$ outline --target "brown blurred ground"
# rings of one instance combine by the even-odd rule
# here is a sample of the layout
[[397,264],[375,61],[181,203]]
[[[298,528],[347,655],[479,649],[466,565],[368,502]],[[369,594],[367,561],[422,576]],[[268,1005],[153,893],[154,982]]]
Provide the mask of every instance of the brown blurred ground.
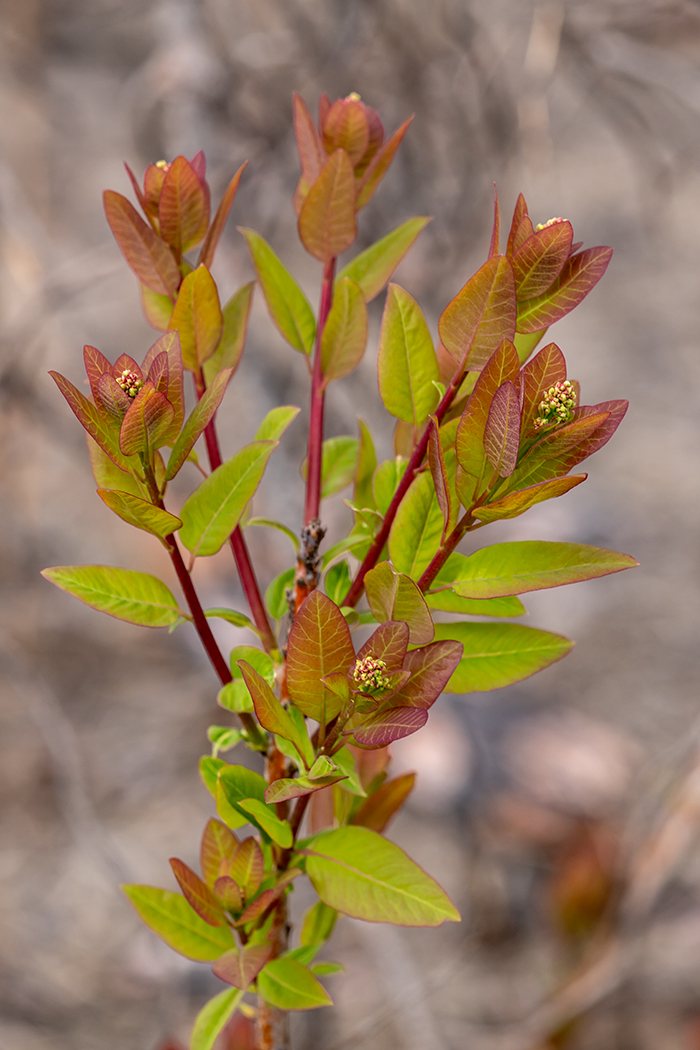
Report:
[[[397,748],[397,766],[419,769],[419,788],[392,834],[447,887],[464,912],[463,926],[424,932],[342,923],[331,945],[348,972],[328,982],[338,1008],[298,1018],[296,1050],[535,1050],[523,1024],[569,971],[577,951],[555,926],[599,908],[603,873],[644,838],[666,805],[676,813],[668,848],[651,852],[629,955],[591,988],[591,1009],[566,1045],[577,1050],[692,1050],[700,1045],[700,856],[693,850],[698,813],[692,776],[674,803],[674,788],[697,759],[700,601],[700,303],[700,6],[687,0],[144,0],[3,0],[0,4],[0,390],[2,394],[0,664],[0,1048],[13,1050],[154,1050],[168,1033],[185,1041],[195,1010],[219,986],[206,967],[181,960],[141,927],[115,886],[124,879],[172,886],[167,858],[174,853],[193,861],[210,804],[195,772],[209,722],[222,720],[213,676],[189,633],[145,632],[94,613],[55,590],[37,574],[45,565],[100,562],[170,574],[154,542],[118,522],[96,498],[80,429],[45,374],[52,367],[79,381],[81,344],[140,356],[154,338],[140,316],[135,284],[112,241],[100,208],[103,187],[129,192],[122,160],[141,171],[147,162],[205,148],[215,194],[246,157],[250,163],[216,267],[224,294],[252,276],[235,224],[250,225],[270,239],[315,300],[319,268],[295,243],[291,198],[297,175],[289,104],[294,89],[314,105],[321,90],[334,97],[356,90],[394,127],[412,111],[417,116],[392,172],[362,217],[363,246],[413,213],[436,217],[398,275],[435,322],[445,304],[485,258],[494,180],[507,213],[522,188],[536,220],[566,215],[585,244],[612,243],[616,255],[602,286],[554,332],[589,403],[627,395],[631,411],[613,443],[590,462],[590,480],[563,500],[491,530],[491,538],[548,538],[597,543],[635,554],[643,564],[633,572],[528,598],[529,622],[572,635],[578,647],[563,663],[509,691],[441,701],[425,733]],[[225,447],[233,452],[275,402],[306,404],[304,365],[276,334],[258,301],[247,351],[221,422]],[[354,433],[357,405],[390,455],[370,351],[361,369],[330,392],[329,433]],[[277,454],[255,507],[298,527],[302,426],[297,424]],[[243,605],[226,553],[198,567],[207,603]],[[290,562],[286,541],[250,531],[265,583]],[[325,515],[337,530],[347,511],[336,498]],[[553,1027],[536,1014],[532,1034]],[[222,645],[245,637],[223,629]]]

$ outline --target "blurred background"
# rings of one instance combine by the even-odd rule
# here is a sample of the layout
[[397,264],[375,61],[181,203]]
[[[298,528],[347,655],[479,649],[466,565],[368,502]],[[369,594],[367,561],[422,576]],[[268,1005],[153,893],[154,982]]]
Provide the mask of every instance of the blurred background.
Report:
[[[242,160],[249,162],[214,271],[224,297],[253,275],[236,224],[253,227],[269,239],[316,303],[320,268],[297,244],[291,198],[299,175],[291,124],[291,91],[300,91],[313,110],[322,90],[334,98],[357,90],[392,130],[412,112],[416,117],[392,170],[361,219],[360,248],[415,213],[435,216],[396,277],[422,304],[435,332],[440,311],[487,255],[495,180],[506,223],[521,189],[535,222],[566,216],[586,245],[611,244],[616,251],[607,276],[580,308],[552,330],[588,403],[628,396],[632,406],[614,441],[588,463],[589,482],[565,497],[491,529],[490,539],[539,538],[595,543],[634,554],[642,567],[607,579],[527,596],[528,622],[577,639],[569,658],[515,688],[440,700],[425,731],[395,747],[395,769],[418,771],[418,787],[390,834],[439,879],[463,911],[463,925],[419,931],[341,921],[329,947],[348,972],[327,982],[337,1008],[295,1017],[295,1050],[697,1050],[700,1046],[700,772],[700,539],[700,5],[694,0],[41,0],[0,0],[0,685],[0,1047],[4,1050],[150,1050],[186,1043],[194,1014],[221,986],[205,966],[177,957],[139,923],[116,884],[131,880],[176,888],[166,859],[174,854],[193,864],[211,803],[195,772],[209,723],[227,720],[215,703],[216,681],[191,632],[148,632],[94,613],[44,582],[38,571],[50,564],[106,563],[171,575],[157,542],[118,521],[95,496],[82,431],[46,374],[53,367],[80,383],[82,343],[140,358],[156,336],[141,317],[136,283],[110,236],[100,201],[105,186],[130,195],[124,159],[140,174],[148,162],[205,149],[215,201]],[[307,406],[306,369],[274,329],[258,296],[244,359],[219,418],[224,448],[232,454],[276,402]],[[355,434],[358,405],[384,456],[391,455],[391,431],[377,396],[374,351],[382,303],[372,304],[373,339],[360,370],[330,389],[327,434]],[[298,529],[302,508],[303,425],[297,421],[277,452],[254,507]],[[196,569],[206,604],[244,606],[227,551]],[[252,527],[247,534],[265,585],[291,563],[287,540]],[[333,541],[350,513],[337,496],[323,508]],[[251,640],[244,632],[223,627],[222,646]],[[295,892],[294,916],[310,902]]]

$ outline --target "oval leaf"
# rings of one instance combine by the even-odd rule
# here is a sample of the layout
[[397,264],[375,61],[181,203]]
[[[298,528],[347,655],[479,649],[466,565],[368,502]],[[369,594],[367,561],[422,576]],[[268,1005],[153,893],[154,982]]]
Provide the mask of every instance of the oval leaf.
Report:
[[336,282],[332,306],[323,330],[321,345],[321,368],[325,383],[341,378],[351,373],[361,361],[366,346],[368,330],[367,310],[361,289],[354,281],[346,277]]
[[53,583],[93,608],[136,625],[152,627],[165,627],[176,623],[182,616],[172,592],[159,580],[148,574],[106,566],[94,565],[90,566],[58,566],[43,570],[42,575]]
[[180,894],[144,885],[126,884],[122,888],[141,919],[173,949],[188,958],[198,961],[212,961],[234,946],[233,935],[228,926],[211,926],[197,915],[185,898]]
[[313,312],[302,290],[283,265],[267,242],[253,230],[239,227],[239,231],[246,240],[272,321],[289,344],[302,353],[309,354],[313,348],[316,332],[316,324]]
[[258,976],[258,992],[267,1002],[281,1010],[303,1010],[332,1005],[332,1001],[319,981],[298,961],[289,957],[274,959],[265,966]]
[[388,708],[370,717],[357,728],[353,732],[352,742],[360,747],[370,749],[383,747],[397,740],[412,734],[424,726],[428,718],[427,709],[419,707],[399,707]]
[[174,302],[180,282],[180,272],[171,250],[141,218],[128,200],[119,193],[108,190],[104,194],[104,207],[107,219],[113,234],[128,264],[140,281],[155,293],[168,295]]
[[173,160],[165,176],[159,198],[158,212],[161,237],[174,249],[178,258],[201,241],[207,232],[210,208],[209,197],[192,165],[185,157],[180,155]]
[[348,154],[342,149],[336,149],[328,159],[315,182],[311,186],[299,213],[298,228],[300,238],[308,252],[324,263],[331,258],[337,256],[350,247],[357,235],[357,222],[355,208],[355,184],[353,168]]
[[139,497],[129,493],[115,490],[107,490],[98,488],[97,493],[106,505],[116,513],[123,520],[136,527],[162,538],[178,530],[182,524],[179,518]]
[[191,1034],[189,1046],[190,1050],[212,1050],[218,1037],[233,1016],[245,993],[234,988],[230,990],[224,990],[208,1002],[198,1014]]
[[526,333],[536,332],[558,321],[576,307],[587,295],[603,276],[609,264],[613,252],[612,248],[600,246],[588,249],[570,257],[552,286],[543,294],[519,304],[518,309],[517,327],[519,332]]
[[223,318],[216,283],[205,266],[201,265],[185,277],[182,283],[169,324],[169,330],[178,330],[184,367],[196,373],[208,358],[213,354],[219,343],[223,328]]
[[516,313],[515,286],[511,264],[505,256],[497,255],[487,261],[466,284],[448,305],[440,318],[439,327],[441,341],[453,358],[460,362],[465,359],[470,370],[480,370],[505,339],[512,341],[515,333]]
[[341,703],[340,698],[325,687],[321,679],[327,675],[339,672],[345,673],[356,658],[347,623],[340,610],[327,596],[316,590],[304,600],[296,616],[289,635],[287,662],[287,681],[290,697],[302,713],[318,720],[324,718],[327,722],[339,712]]
[[398,285],[390,284],[385,305],[379,342],[378,365],[379,392],[385,406],[392,415],[414,426],[420,426],[436,406],[439,396],[436,384],[439,379],[439,370],[431,336],[419,305],[407,292]]
[[560,635],[532,628],[510,624],[453,623],[436,625],[437,639],[458,641],[464,646],[463,657],[443,691],[451,693],[465,693],[497,689],[525,679],[567,655],[574,643]]
[[371,301],[384,287],[401,261],[432,217],[421,217],[409,219],[363,251],[341,270],[337,277],[338,282],[345,278],[350,278],[358,284],[366,302]]

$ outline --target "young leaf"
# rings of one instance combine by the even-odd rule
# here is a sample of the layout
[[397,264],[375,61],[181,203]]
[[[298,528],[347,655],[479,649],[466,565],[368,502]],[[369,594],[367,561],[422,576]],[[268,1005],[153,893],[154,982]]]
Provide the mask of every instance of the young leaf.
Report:
[[352,742],[359,747],[372,749],[385,746],[397,740],[412,734],[424,726],[428,718],[428,712],[424,708],[409,706],[394,706],[382,710],[364,720],[362,724],[353,731]]
[[289,539],[293,546],[296,553],[298,553],[299,547],[299,541],[297,535],[287,526],[280,522],[273,519],[256,516],[252,518],[248,518],[245,522],[245,528],[259,526],[272,528],[282,533]]
[[296,616],[288,639],[287,678],[290,697],[302,713],[318,720],[324,718],[327,722],[340,711],[340,699],[327,689],[321,679],[326,675],[336,672],[345,672],[355,659],[355,655],[348,626],[340,610],[327,596],[316,590],[304,600]]
[[431,336],[419,305],[407,292],[398,285],[390,284],[385,305],[379,343],[378,370],[380,396],[387,410],[396,417],[416,427],[421,425],[436,406],[439,396],[434,384],[439,378],[439,370]]
[[357,211],[361,210],[370,200],[389,168],[397,150],[413,118],[409,117],[392,135],[375,155],[367,168],[358,185],[356,207]]
[[507,381],[495,391],[491,403],[484,432],[483,444],[486,455],[497,474],[501,477],[508,477],[514,472],[518,456],[520,429],[520,401],[518,392],[513,382]]
[[462,647],[459,641],[449,640],[439,640],[408,652],[404,661],[404,669],[410,671],[410,677],[407,682],[392,699],[392,704],[429,709],[442,692],[459,664],[462,656]]
[[351,584],[351,578],[348,562],[343,560],[336,563],[327,570],[324,580],[324,585],[325,591],[328,596],[336,605],[341,606],[343,599]]
[[209,223],[209,199],[195,170],[187,159],[180,154],[170,165],[164,179],[159,199],[159,223],[160,235],[174,250],[178,259],[182,254],[198,244],[206,234]]
[[[425,598],[429,608],[464,615],[502,617],[515,617],[523,615],[526,611],[521,601],[516,597],[509,597],[490,599],[475,600],[458,597],[452,590],[438,590],[426,593]],[[434,586],[439,585],[436,579]]]
[[149,349],[143,361],[143,372],[146,379],[150,378],[150,369],[164,353],[167,359],[167,389],[158,388],[165,393],[168,400],[172,405],[175,414],[170,428],[163,437],[163,443],[169,445],[174,443],[182,426],[185,416],[185,405],[183,380],[184,376],[181,349],[179,336],[176,331],[169,331],[162,334]]
[[372,490],[377,510],[383,515],[387,514],[388,509],[407,467],[407,459],[397,455],[394,459],[386,460],[377,466],[372,479]]
[[273,945],[267,942],[256,944],[249,944],[239,949],[234,949],[226,953],[218,959],[212,968],[215,975],[227,983],[243,991],[253,982],[263,967],[270,959],[274,950]]
[[364,798],[367,794],[362,784],[356,762],[352,753],[348,747],[343,747],[333,755],[333,761],[340,771],[344,776],[342,783],[342,790],[350,794]]
[[637,561],[628,555],[583,544],[540,541],[522,541],[498,544],[480,549],[466,559],[463,566],[463,575],[452,584],[456,593],[468,598],[487,598],[524,593],[529,591],[559,586],[603,576],[637,565]]
[[566,362],[560,348],[554,343],[550,343],[539,351],[536,356],[523,367],[521,373],[521,387],[523,395],[521,435],[525,435],[534,429],[534,420],[539,413],[539,404],[542,399],[543,393],[556,384],[566,380]]
[[208,727],[207,736],[212,745],[212,751],[213,757],[217,757],[220,752],[225,752],[234,748],[243,738],[243,731],[226,726],[221,726],[213,725]]
[[269,907],[282,896],[291,882],[302,873],[300,868],[290,868],[280,876],[274,886],[260,894],[245,910],[238,920],[236,926],[243,926],[260,918]]
[[394,568],[417,581],[440,547],[444,523],[430,474],[422,473],[415,478],[398,508],[389,536],[389,551]]
[[153,387],[152,382],[146,382],[133,400],[122,421],[119,438],[120,449],[125,456],[143,453],[147,455],[153,450],[162,445],[174,418],[174,408],[164,395]]
[[288,822],[280,819],[275,815],[271,807],[257,798],[242,799],[238,807],[250,815],[255,823],[279,846],[284,849],[291,848],[293,841],[293,833]]
[[264,678],[260,676],[254,668],[244,660],[240,660],[239,666],[252,697],[257,717],[261,725],[270,732],[280,736],[294,743],[303,759],[305,752],[305,746],[303,741],[300,737],[296,726]]
[[221,908],[208,886],[183,862],[176,858],[170,858],[170,864],[176,879],[186,899],[190,905],[205,922],[212,926],[225,926],[226,922]]
[[144,490],[133,475],[117,466],[104,450],[87,432],[86,435],[88,449],[93,475],[98,488],[115,490],[128,492],[132,495],[142,497]]
[[549,289],[542,294],[518,305],[517,329],[523,333],[531,333],[549,326],[562,318],[577,306],[595,286],[605,273],[612,256],[612,248],[600,246],[585,250],[569,258],[558,277]]
[[358,417],[358,427],[360,435],[353,494],[353,502],[356,507],[363,508],[374,508],[375,504],[372,488],[372,478],[377,465],[376,453],[370,432],[363,420]]
[[548,480],[510,494],[501,499],[475,509],[472,515],[485,523],[497,520],[513,518],[518,516],[537,503],[562,495],[586,480],[588,474],[582,474]]
[[497,689],[526,678],[564,657],[573,648],[573,642],[560,635],[514,624],[452,623],[435,625],[438,639],[453,639],[464,644],[463,657],[443,691],[452,693],[464,693]]
[[88,434],[104,451],[116,465],[125,471],[129,471],[132,463],[119,447],[117,436],[102,416],[94,404],[66,378],[54,371],[49,371],[52,377],[74,413]]
[[168,462],[165,477],[166,481],[171,480],[178,473],[198,439],[214,416],[222,400],[234,369],[228,368],[218,373],[215,377],[211,385],[205,392],[192,411],[173,446]]
[[267,1002],[281,1010],[303,1010],[332,1005],[332,1001],[323,987],[307,968],[295,959],[289,958],[277,958],[267,963],[258,976],[258,992]]
[[180,273],[175,259],[169,247],[140,217],[129,201],[119,193],[108,190],[104,192],[104,207],[107,219],[113,234],[128,264],[140,281],[154,292],[168,296],[175,301],[180,282]]
[[573,230],[569,221],[561,221],[534,232],[514,254],[511,260],[515,279],[517,297],[519,301],[533,298],[546,292],[560,274],[570,254],[573,238]]
[[[358,439],[347,436],[341,436],[326,439],[323,443],[322,450],[322,465],[321,469],[322,477],[321,498],[324,499],[338,493],[351,484],[355,475],[359,446]],[[307,469],[307,460],[302,464],[302,476],[306,479]]]
[[348,154],[342,149],[336,149],[325,163],[318,177],[311,186],[299,212],[298,227],[300,239],[308,252],[324,263],[331,258],[337,256],[350,247],[357,235],[357,222],[355,208],[355,184],[353,168]]
[[338,772],[326,777],[311,780],[308,775],[302,774],[294,778],[283,778],[272,783],[266,790],[266,801],[269,805],[308,795],[345,779],[344,774]]
[[234,946],[233,936],[228,926],[211,926],[198,915],[182,895],[150,886],[129,884],[121,886],[142,921],[163,939],[174,950],[191,959],[198,961],[212,961]]
[[291,568],[278,575],[267,588],[265,594],[265,604],[272,618],[277,621],[289,613],[289,607],[286,592],[293,587],[296,569]]
[[302,177],[308,188],[316,181],[326,160],[325,148],[304,100],[298,93],[293,92],[293,114],[295,135],[302,172]]
[[235,813],[237,822],[232,830],[250,821],[250,817],[247,811],[239,807],[239,803],[243,800],[257,799],[263,803],[266,784],[264,778],[257,773],[242,766],[222,764],[218,774],[217,787],[217,809],[220,800],[224,801],[229,808],[225,816],[219,809],[220,815],[227,825],[231,826],[227,818]]
[[525,240],[534,233],[534,228],[528,214],[528,210],[524,195],[520,193],[516,202],[507,244],[506,253],[511,258]]
[[261,480],[268,461],[277,444],[272,441],[258,441],[247,445],[210,474],[186,501],[181,512],[183,526],[180,534],[183,543],[196,557],[216,554],[238,523],[246,505],[255,492]]
[[218,346],[211,356],[203,364],[203,375],[208,388],[212,385],[215,377],[224,369],[231,368],[235,372],[239,364],[243,351],[246,337],[255,282],[248,282],[232,295],[222,309],[223,325]]
[[232,913],[237,914],[243,909],[243,900],[240,889],[234,879],[227,875],[217,877],[212,888],[217,899],[223,908]]
[[180,338],[182,356],[184,367],[196,373],[208,358],[212,356],[219,343],[223,328],[223,317],[220,305],[216,283],[205,266],[201,265],[184,278],[177,299],[169,325],[169,329],[178,331]]
[[217,696],[217,701],[218,705],[225,709],[238,714],[243,713],[252,712],[254,708],[253,702],[248,689],[243,679],[234,679],[222,687]]
[[461,418],[456,432],[455,451],[459,465],[471,477],[478,480],[482,477],[485,468],[484,433],[492,400],[498,388],[506,381],[516,382],[519,371],[519,360],[511,342],[504,341],[486,364],[478,378]]
[[366,346],[368,330],[367,312],[362,292],[359,286],[347,276],[336,282],[332,306],[323,331],[321,346],[321,368],[325,384],[333,380],[339,379],[351,373],[361,361]]
[[445,309],[439,321],[440,340],[454,359],[460,362],[466,357],[468,369],[480,370],[505,339],[512,341],[515,333],[516,311],[515,286],[511,264],[505,256],[494,256],[471,278]]
[[378,621],[402,621],[408,624],[410,635],[410,645],[424,645],[434,638],[434,627],[425,599],[416,584],[405,574],[396,572],[389,562],[381,562],[365,576],[365,590],[370,608]]
[[97,493],[106,505],[116,513],[123,520],[136,527],[162,538],[178,530],[182,524],[179,518],[141,498],[126,492],[98,488]]
[[244,840],[237,848],[229,866],[229,874],[241,889],[245,891],[245,896],[252,899],[258,891],[264,876],[264,859],[263,854],[257,842],[252,837]]
[[158,579],[150,575],[135,571],[97,565],[93,566],[58,566],[43,570],[42,575],[51,582],[93,608],[133,624],[150,627],[166,627],[175,623],[182,617],[176,601],[168,588]]
[[216,797],[218,772],[227,765],[224,760],[210,756],[203,756],[199,762],[199,769],[200,777],[205,786],[212,796]]
[[363,827],[344,827],[316,836],[305,851],[307,874],[322,901],[339,912],[368,921],[410,926],[439,926],[445,921],[460,921],[459,913],[439,885],[398,847],[375,832]]
[[391,819],[402,806],[413,789],[416,777],[416,773],[408,773],[382,784],[359,808],[351,818],[350,824],[365,827],[382,834]]
[[324,942],[330,938],[336,923],[338,912],[318,900],[307,912],[305,916],[299,938],[301,946],[307,946],[316,945]]
[[281,334],[292,347],[305,354],[310,354],[313,348],[316,331],[316,324],[313,312],[302,290],[283,265],[267,242],[253,230],[239,227],[239,231],[246,240],[266,302],[271,318]]
[[440,438],[438,421],[436,417],[431,416],[431,421],[428,445],[428,461],[439,505],[444,519],[443,542],[456,526],[459,507],[454,481],[455,465],[455,455],[453,449],[448,449],[450,456],[451,469],[448,473],[446,457]]
[[238,845],[238,841],[233,833],[220,821],[214,818],[210,818],[205,827],[200,846],[200,863],[205,882],[212,887],[219,876],[222,861],[228,861],[232,859]]
[[153,291],[144,284],[140,283],[140,294],[143,313],[148,323],[157,330],[165,332],[168,328],[173,309],[173,301],[169,295],[160,294]]
[[337,283],[348,277],[358,284],[364,297],[365,302],[369,302],[380,293],[427,223],[431,221],[431,217],[416,217],[406,221],[359,254],[339,272],[337,279]]
[[287,406],[283,405],[270,410],[258,428],[254,440],[279,440],[300,412],[299,408],[295,406]]
[[213,1050],[214,1046],[219,1035],[224,1029],[240,1004],[245,992],[235,989],[224,990],[208,1002],[198,1014],[191,1034],[189,1046],[190,1050]]
[[223,196],[201,249],[197,265],[203,265],[210,269],[213,262],[217,246],[225,225],[235,197],[242,173],[247,165],[247,160],[241,166],[231,180]]

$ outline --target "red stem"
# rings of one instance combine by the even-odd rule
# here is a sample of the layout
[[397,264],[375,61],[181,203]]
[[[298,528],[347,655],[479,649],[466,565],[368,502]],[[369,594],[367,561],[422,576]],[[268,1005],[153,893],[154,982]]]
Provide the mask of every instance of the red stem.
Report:
[[305,525],[319,517],[321,494],[321,478],[325,396],[323,386],[323,376],[321,366],[321,344],[324,327],[332,305],[334,276],[336,259],[332,257],[325,263],[321,293],[313,370],[307,457],[307,475],[305,517]]
[[472,514],[473,506],[462,517],[432,560],[422,575],[417,584],[421,591],[425,592],[430,586],[447,559],[467,532],[474,521]]
[[[404,474],[392,499],[379,531],[371,545],[342,603],[345,606],[355,606],[363,591],[365,576],[376,564],[387,541],[397,510],[425,457],[429,440],[430,426],[428,426],[415,447]],[[435,412],[439,424],[442,421],[466,375],[463,371],[464,364],[462,362]]]
[[206,618],[189,573],[183,559],[174,534],[166,536],[165,541],[181,586],[194,621],[194,625],[199,635],[201,641],[222,684],[225,685],[233,679],[229,667],[220,650]]
[[[263,644],[268,653],[277,648],[277,642],[269,622],[262,597],[242,531],[237,525],[230,537],[230,542],[239,577],[246,596],[255,625],[260,633]],[[205,429],[205,438],[211,470],[214,470],[223,463],[214,419],[212,419]],[[194,375],[195,387],[198,399],[202,397],[206,389],[204,379],[201,372]]]

